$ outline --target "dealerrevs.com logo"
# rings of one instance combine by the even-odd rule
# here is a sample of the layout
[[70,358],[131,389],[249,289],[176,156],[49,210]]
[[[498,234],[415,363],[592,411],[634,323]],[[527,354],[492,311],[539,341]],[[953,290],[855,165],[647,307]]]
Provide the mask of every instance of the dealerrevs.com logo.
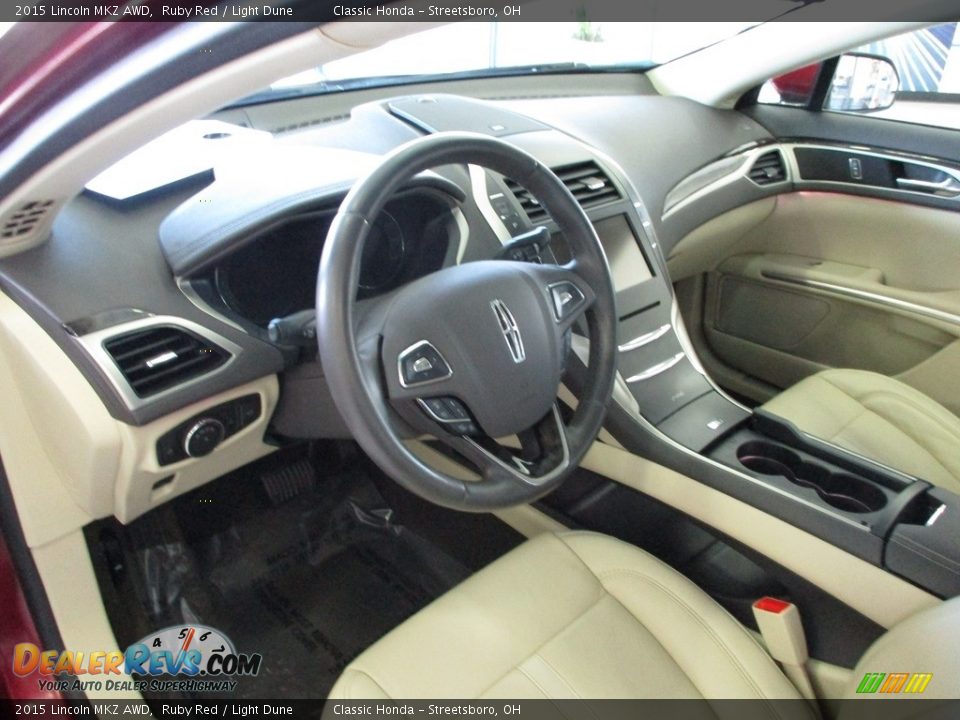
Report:
[[[216,629],[200,625],[169,627],[143,638],[123,651],[68,651],[42,650],[32,643],[19,643],[14,647],[13,672],[22,677],[38,674],[39,689],[62,691],[72,690],[159,691],[233,691],[237,685],[236,676],[256,676],[261,669],[262,657],[259,653],[248,654],[238,653],[228,637]],[[75,677],[71,680],[63,679],[64,675]]]

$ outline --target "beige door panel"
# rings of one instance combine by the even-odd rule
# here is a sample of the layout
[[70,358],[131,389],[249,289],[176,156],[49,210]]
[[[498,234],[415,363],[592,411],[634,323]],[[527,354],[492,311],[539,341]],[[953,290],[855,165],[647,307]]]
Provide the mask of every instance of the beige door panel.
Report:
[[[758,401],[825,367],[846,367],[870,370],[897,377],[926,393],[955,412],[960,412],[960,392],[942,379],[960,371],[960,351],[955,347],[960,329],[960,214],[859,197],[819,193],[795,193],[778,197],[771,212],[768,200],[726,213],[688,235],[671,254],[670,265],[682,273],[709,272],[703,294],[700,344],[708,371],[735,379],[732,389]],[[696,307],[682,303],[686,318],[694,320]],[[760,380],[738,382],[737,373]]]
[[959,286],[957,268],[960,257],[960,213],[896,202],[842,194],[804,191],[780,195],[755,202],[720,215],[688,234],[669,252],[668,265],[673,281],[714,269],[732,256],[747,254],[772,254],[800,256],[856,266],[882,269],[887,285],[896,288],[926,292],[956,291]]

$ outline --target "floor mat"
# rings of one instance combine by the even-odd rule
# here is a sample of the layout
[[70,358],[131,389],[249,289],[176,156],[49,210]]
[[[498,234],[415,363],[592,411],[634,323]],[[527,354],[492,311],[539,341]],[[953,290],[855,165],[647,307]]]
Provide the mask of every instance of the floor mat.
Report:
[[[470,574],[470,570],[431,542],[395,522],[394,514],[368,476],[354,472],[325,476],[313,486],[301,483],[299,493],[277,493],[247,482],[225,489],[221,484],[195,497],[187,496],[154,513],[138,532],[150,538],[136,553],[142,600],[154,628],[193,623],[215,627],[232,639],[239,653],[262,653],[263,667],[256,677],[241,678],[231,698],[278,697],[324,697],[345,666],[364,648]],[[271,507],[269,497],[284,499]]]

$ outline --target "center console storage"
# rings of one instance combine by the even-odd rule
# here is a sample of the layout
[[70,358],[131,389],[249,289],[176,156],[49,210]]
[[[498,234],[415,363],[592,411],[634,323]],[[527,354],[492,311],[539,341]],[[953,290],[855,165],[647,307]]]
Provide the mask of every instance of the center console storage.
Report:
[[829,537],[836,543],[942,597],[960,595],[960,496],[800,432],[791,423],[758,409],[750,419],[712,444],[705,452],[708,457],[759,482],[759,491],[780,493],[819,511],[823,519],[818,534]]

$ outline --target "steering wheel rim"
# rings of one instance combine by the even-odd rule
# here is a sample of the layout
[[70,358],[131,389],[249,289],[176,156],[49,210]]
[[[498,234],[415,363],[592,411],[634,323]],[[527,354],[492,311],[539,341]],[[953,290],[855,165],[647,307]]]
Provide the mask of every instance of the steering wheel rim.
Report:
[[[613,285],[605,255],[590,221],[567,188],[549,169],[527,153],[504,141],[474,133],[439,133],[411,141],[390,153],[349,191],[332,223],[322,252],[317,281],[317,336],[321,362],[334,402],[356,441],[386,474],[407,489],[436,504],[463,511],[488,511],[530,502],[554,489],[576,468],[601,429],[616,373],[616,313]],[[478,298],[492,288],[522,299],[514,302],[524,314],[524,326],[539,356],[517,360],[515,367],[499,366],[506,373],[527,373],[519,380],[538,383],[526,361],[539,361],[556,371],[557,337],[568,338],[571,327],[582,316],[590,334],[589,370],[573,417],[565,425],[554,403],[531,429],[551,468],[535,474],[532,463],[499,457],[485,440],[441,431],[435,435],[481,470],[481,481],[464,481],[430,467],[405,446],[396,418],[422,429],[424,415],[411,400],[422,403],[423,395],[412,395],[403,382],[403,365],[391,363],[399,347],[391,336],[391,326],[424,309],[422,298],[440,286],[439,302],[460,301],[456,294],[469,284]],[[383,304],[368,327],[358,331],[356,301],[362,249],[377,216],[389,198],[416,174],[438,166],[467,163],[489,168],[527,187],[543,204],[566,237],[574,259],[563,267],[504,261],[479,261],[441,270],[406,286]],[[583,295],[567,318],[550,288],[572,286]],[[550,380],[548,376],[538,398],[530,399],[524,422],[538,412]],[[554,307],[554,326],[539,333],[549,307]],[[489,411],[481,428],[505,428]],[[445,353],[457,356],[456,338],[446,338]],[[487,324],[483,310],[476,310],[484,328],[498,319],[496,307]],[[472,389],[460,387],[480,405],[476,378]],[[410,337],[437,332],[422,324]],[[459,398],[461,393],[440,388],[427,389]],[[509,322],[500,329],[509,347]],[[484,394],[495,395],[495,377]],[[560,378],[557,374],[552,397],[559,391]],[[429,282],[444,272],[444,282]],[[470,364],[461,357],[456,366]],[[466,409],[482,414],[469,403]],[[500,300],[490,297],[491,308]]]

